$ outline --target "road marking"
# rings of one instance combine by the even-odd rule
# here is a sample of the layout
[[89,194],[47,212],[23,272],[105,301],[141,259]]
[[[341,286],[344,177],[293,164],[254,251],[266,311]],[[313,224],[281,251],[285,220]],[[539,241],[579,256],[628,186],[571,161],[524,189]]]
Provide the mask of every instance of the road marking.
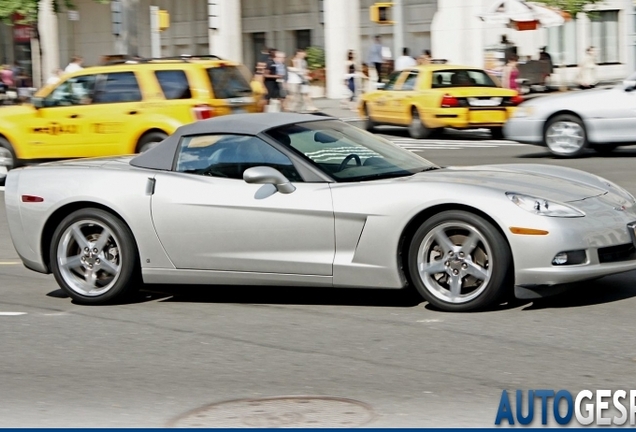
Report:
[[19,261],[0,261],[0,265],[18,265],[23,264]]
[[0,312],[0,316],[14,316],[25,315],[28,313],[24,312]]
[[0,191],[5,191],[5,187],[4,186],[0,186]]
[[397,137],[388,135],[381,135],[386,139],[403,148],[411,151],[432,150],[457,150],[475,148],[473,149],[484,148],[517,147],[525,147],[530,145],[502,140],[476,140],[470,141],[465,139],[461,140],[445,139],[447,140],[438,140],[434,139],[430,140]]

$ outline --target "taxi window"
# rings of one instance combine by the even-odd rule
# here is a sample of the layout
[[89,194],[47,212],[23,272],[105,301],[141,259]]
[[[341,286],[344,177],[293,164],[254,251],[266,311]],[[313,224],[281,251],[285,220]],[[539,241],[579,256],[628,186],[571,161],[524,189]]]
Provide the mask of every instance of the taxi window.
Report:
[[384,90],[394,90],[398,81],[398,79],[401,75],[403,71],[394,71],[389,77],[387,82],[384,88]]
[[163,70],[154,72],[166,99],[170,100],[181,99],[189,99],[193,97],[190,90],[190,86],[185,73],[183,70]]
[[401,88],[401,90],[405,91],[409,91],[414,90],[416,85],[418,76],[418,72],[416,71],[411,71],[407,77]]
[[97,77],[96,75],[85,75],[71,78],[59,84],[44,100],[44,107],[68,106],[88,104],[94,88]]
[[142,100],[141,92],[136,78],[133,72],[122,72],[118,73],[111,73],[100,76],[96,86],[93,99],[93,103],[110,103],[137,102]]
[[208,68],[207,71],[215,98],[218,99],[224,99],[242,97],[248,97],[252,95],[252,91],[251,86],[243,73],[235,66],[220,66],[222,67]]
[[457,70],[442,70],[433,72],[432,77],[432,88],[466,87],[497,87],[497,86],[486,72],[479,70],[473,70],[459,69]]

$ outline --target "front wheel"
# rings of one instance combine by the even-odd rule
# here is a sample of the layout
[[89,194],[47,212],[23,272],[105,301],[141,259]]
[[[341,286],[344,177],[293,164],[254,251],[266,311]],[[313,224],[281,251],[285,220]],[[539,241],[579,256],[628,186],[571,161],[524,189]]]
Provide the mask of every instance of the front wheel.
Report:
[[132,233],[125,223],[110,213],[99,209],[87,208],[72,213],[63,220],[54,232],[49,253],[52,272],[60,287],[76,302],[84,304],[106,304],[123,298],[137,287],[139,266],[138,254]]
[[573,157],[581,155],[585,150],[588,145],[586,131],[585,127],[581,119],[572,115],[567,114],[557,116],[549,120],[544,131],[544,143],[554,155],[561,157]]
[[[0,174],[7,174],[12,169],[18,167],[18,161],[16,157],[15,153],[11,144],[8,140],[0,137]],[[0,185],[3,185],[5,181],[5,177],[0,178]]]
[[364,124],[364,128],[369,132],[374,132],[375,128],[376,125],[371,116],[368,107],[366,103],[364,105],[364,113],[365,117]]
[[408,255],[408,268],[410,278],[419,293],[430,303],[440,309],[455,312],[480,310],[494,305],[507,292],[511,292],[510,279],[512,264],[512,254],[504,237],[492,224],[477,215],[463,211],[445,211],[434,216],[423,223],[413,236]]

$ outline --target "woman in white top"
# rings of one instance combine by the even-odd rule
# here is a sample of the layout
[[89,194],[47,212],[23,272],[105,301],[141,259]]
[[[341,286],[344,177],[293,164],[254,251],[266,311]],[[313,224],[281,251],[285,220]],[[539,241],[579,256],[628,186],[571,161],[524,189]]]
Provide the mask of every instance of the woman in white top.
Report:
[[597,78],[596,71],[595,48],[591,46],[586,50],[586,54],[583,60],[579,66],[578,83],[581,89],[590,89],[595,87],[598,82]]
[[288,69],[289,74],[288,81],[288,87],[290,90],[290,98],[291,96],[290,106],[292,111],[297,111],[301,112],[305,110],[311,111],[315,111],[318,109],[314,107],[310,94],[309,81],[307,63],[305,59],[307,53],[302,49],[297,49],[295,55],[292,59],[291,65]]

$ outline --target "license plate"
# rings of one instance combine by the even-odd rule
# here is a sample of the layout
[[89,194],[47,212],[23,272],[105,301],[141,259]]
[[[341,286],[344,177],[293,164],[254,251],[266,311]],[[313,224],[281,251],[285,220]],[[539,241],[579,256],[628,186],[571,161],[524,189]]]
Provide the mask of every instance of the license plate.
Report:
[[494,111],[485,110],[481,111],[469,111],[469,123],[474,124],[479,124],[500,123],[504,123],[506,120],[506,111]]
[[469,105],[476,107],[493,107],[501,105],[502,99],[503,98],[476,99],[478,98],[468,98]]

